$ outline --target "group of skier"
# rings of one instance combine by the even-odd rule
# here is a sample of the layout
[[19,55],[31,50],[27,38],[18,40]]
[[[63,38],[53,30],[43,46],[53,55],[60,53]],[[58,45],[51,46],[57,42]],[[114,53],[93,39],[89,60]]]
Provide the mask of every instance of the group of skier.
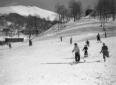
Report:
[[[80,51],[79,47],[77,43],[74,43],[74,47],[72,51],[73,52],[75,53],[75,61],[77,64],[80,60]],[[88,57],[88,53],[89,41],[87,39],[86,44],[83,48],[82,50],[84,51],[84,57]],[[85,61],[85,60],[84,59],[84,61]]]
[[[74,43],[74,47],[72,51],[73,52],[75,53],[75,61],[77,64],[80,60],[80,51],[79,47],[77,43]],[[104,54],[103,55],[104,63],[106,61],[106,57],[109,57],[108,45],[107,47],[105,43],[103,43],[103,47],[102,45],[101,49],[100,53]],[[84,51],[84,58],[88,57],[88,48],[90,45],[90,44],[89,40],[87,40],[85,45],[84,46],[82,50]],[[98,42],[101,42],[100,34],[98,32],[98,35],[96,37]],[[85,60],[84,59],[84,61],[85,61]]]

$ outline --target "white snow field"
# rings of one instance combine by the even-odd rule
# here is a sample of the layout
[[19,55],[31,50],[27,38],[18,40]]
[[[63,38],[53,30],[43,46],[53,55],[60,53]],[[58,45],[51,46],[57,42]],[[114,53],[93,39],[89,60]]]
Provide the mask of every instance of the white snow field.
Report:
[[[73,36],[73,42],[77,42],[80,48],[81,52],[81,59],[80,63],[76,64],[73,64],[74,60],[74,57],[72,53],[73,45],[70,45],[69,42],[70,37],[63,37],[63,42],[60,42],[60,39],[55,37],[54,34],[52,37],[54,38],[41,40],[38,39],[33,42],[33,46],[29,47],[27,42],[23,43],[12,44],[12,48],[10,49],[6,46],[0,47],[0,85],[116,85],[116,55],[115,57],[116,49],[116,37],[110,37],[101,39],[103,43],[104,41],[109,48],[110,56],[111,57],[107,58],[106,62],[103,61],[102,54],[100,54],[102,43],[99,43],[95,40],[90,40],[89,54],[89,58],[85,58],[86,62],[84,62],[83,57],[83,52],[82,50],[84,45],[87,38],[95,37],[96,33],[97,32],[92,32],[90,31],[88,35],[85,31],[85,33]],[[66,35],[68,34],[72,35],[68,31]],[[71,31],[72,34],[75,31]],[[46,36],[42,37],[41,38],[41,39],[45,37]],[[63,35],[62,31],[61,34]]]
[[71,52],[73,48],[73,45],[70,45],[69,42],[64,41],[62,42],[56,39],[50,40],[41,41],[35,42],[33,46],[32,47],[28,47],[28,45],[24,45],[19,47],[15,47],[15,46],[11,49],[6,49],[8,48],[2,49],[0,51],[0,85],[116,85],[116,71],[115,73],[116,67],[116,59],[115,55],[116,49],[116,39],[114,36],[113,38],[109,38],[101,40],[104,42],[108,45],[110,53],[110,56],[105,63],[103,61],[101,53],[100,55],[99,53],[101,49],[102,44],[101,43],[97,43],[96,40],[91,40],[90,42],[89,53],[89,57],[87,58],[85,63],[83,63],[83,54],[82,50],[84,43],[85,42],[78,42],[79,46],[81,50],[81,63],[72,65],[71,63],[74,61],[74,58]]

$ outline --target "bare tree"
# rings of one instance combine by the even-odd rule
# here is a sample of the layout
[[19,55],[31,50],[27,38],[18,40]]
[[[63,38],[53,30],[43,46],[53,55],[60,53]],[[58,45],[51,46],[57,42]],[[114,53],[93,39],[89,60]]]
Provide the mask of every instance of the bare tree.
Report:
[[58,29],[59,31],[59,26],[61,19],[61,11],[60,4],[58,2],[55,6],[56,13],[58,14],[58,19],[57,17],[58,23]]
[[98,15],[101,22],[101,28],[102,26],[104,31],[105,31],[104,27],[105,23],[107,20],[107,19],[109,12],[109,6],[110,6],[107,0],[99,0],[98,5],[97,3],[96,10]]
[[[68,11],[64,5],[60,5],[58,2],[55,7],[55,9],[58,15],[58,20],[59,24],[58,22],[58,28],[61,28],[59,27],[61,26],[65,23]],[[58,29],[58,30],[59,30],[60,29]]]
[[112,17],[114,21],[115,19],[115,12],[116,14],[115,5],[115,0],[99,0],[97,5],[96,8],[97,13],[101,22],[101,26],[103,27],[103,31],[106,32],[105,26],[104,28],[106,21],[107,23],[108,18]]
[[29,36],[29,40],[30,40],[33,33],[34,27],[34,18],[33,17],[29,15],[27,19],[27,22],[26,31]]
[[80,19],[82,11],[82,6],[80,1],[71,0],[69,3],[69,7],[71,11],[71,14],[74,19],[74,21],[77,21],[75,20]]
[[110,3],[110,8],[112,16],[113,22],[115,20],[116,10],[116,1],[115,0],[111,0]]
[[99,0],[97,6],[96,5],[96,10],[98,14],[98,15],[100,18],[100,20],[103,20],[107,22],[107,18],[110,17],[114,18],[112,19],[115,20],[116,8],[115,9],[116,5],[116,1],[114,0]]

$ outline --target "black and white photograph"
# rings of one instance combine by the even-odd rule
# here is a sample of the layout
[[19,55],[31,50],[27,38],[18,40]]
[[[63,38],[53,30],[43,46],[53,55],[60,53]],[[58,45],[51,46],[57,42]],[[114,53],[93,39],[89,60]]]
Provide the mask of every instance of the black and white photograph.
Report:
[[0,85],[116,85],[116,26],[116,0],[0,0]]

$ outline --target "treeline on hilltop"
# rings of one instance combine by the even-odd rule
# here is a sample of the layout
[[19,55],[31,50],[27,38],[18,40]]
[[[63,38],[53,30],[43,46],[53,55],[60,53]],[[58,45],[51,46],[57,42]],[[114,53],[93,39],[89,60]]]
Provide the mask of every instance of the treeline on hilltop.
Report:
[[48,19],[42,18],[35,16],[30,16],[32,15],[27,16],[23,16],[16,13],[12,13],[8,14],[2,15],[0,17],[0,26],[7,27],[7,29],[10,29],[16,31],[14,30],[21,31],[25,34],[31,35],[34,34],[38,34],[48,29],[55,24],[56,24],[56,21],[51,21]]
[[68,6],[63,5],[59,3],[58,2],[55,6],[56,13],[58,14],[58,21],[62,23],[58,23],[60,24],[58,25],[63,24],[70,20],[71,19],[75,20],[74,21],[74,22],[80,20],[81,18],[86,16],[91,17],[98,19],[99,19],[101,25],[99,26],[103,27],[104,32],[105,30],[105,23],[108,23],[106,22],[112,19],[114,22],[116,18],[116,0],[98,0],[98,2],[94,5],[95,6],[91,8],[91,6],[89,6],[85,9],[84,10],[81,2],[82,1],[70,0]]
[[67,20],[71,18],[72,19],[73,17],[74,21],[81,19],[81,17],[85,16],[89,14],[90,16],[99,18],[101,20],[107,20],[107,19],[112,17],[113,20],[115,20],[116,10],[116,0],[98,0],[98,1],[94,7],[90,8],[89,6],[85,9],[84,10],[81,2],[82,1],[70,0],[68,6],[63,5],[59,3],[56,4],[55,7],[56,12],[58,13],[59,21],[64,22],[65,22],[66,18]]

